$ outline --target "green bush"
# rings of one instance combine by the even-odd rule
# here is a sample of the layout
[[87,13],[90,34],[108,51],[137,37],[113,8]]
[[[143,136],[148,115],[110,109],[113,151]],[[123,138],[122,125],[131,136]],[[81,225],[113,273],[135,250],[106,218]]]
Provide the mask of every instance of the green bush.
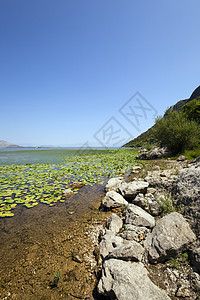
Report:
[[168,111],[167,115],[161,119],[161,117],[157,118],[155,123],[154,130],[154,137],[159,141],[160,141],[162,146],[166,146],[172,154],[176,154],[180,153],[185,150],[191,149],[198,144],[200,135],[200,125],[196,122],[192,120],[187,119],[183,111]]
[[186,104],[182,107],[182,110],[186,118],[190,120],[193,120],[199,123],[200,125],[200,99],[195,99],[191,101]]

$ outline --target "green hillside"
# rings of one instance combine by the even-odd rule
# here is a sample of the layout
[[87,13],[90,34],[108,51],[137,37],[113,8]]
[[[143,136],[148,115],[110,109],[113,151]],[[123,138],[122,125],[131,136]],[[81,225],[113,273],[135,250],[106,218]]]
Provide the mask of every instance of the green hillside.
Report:
[[[177,111],[183,113],[184,115],[187,119],[195,121],[200,124],[200,85],[192,94],[190,98],[188,99],[178,101],[175,105],[171,106],[166,112],[163,118],[166,118],[169,112],[172,112]],[[150,144],[155,144],[159,142],[157,138],[155,136],[155,123],[153,126],[134,139],[130,141],[121,147],[144,147]]]

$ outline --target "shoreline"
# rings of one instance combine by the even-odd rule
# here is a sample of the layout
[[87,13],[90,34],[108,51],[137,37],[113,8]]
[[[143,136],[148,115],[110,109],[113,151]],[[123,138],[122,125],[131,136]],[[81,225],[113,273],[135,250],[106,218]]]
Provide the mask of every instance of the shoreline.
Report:
[[[53,207],[42,204],[30,210],[23,208],[19,208],[16,216],[8,219],[2,218],[0,224],[1,239],[0,256],[0,295],[1,299],[5,299],[9,295],[9,299],[30,299],[33,295],[39,299],[75,299],[68,294],[91,296],[96,284],[96,279],[94,271],[95,261],[93,254],[94,247],[97,242],[99,229],[102,228],[102,221],[110,214],[97,211],[100,205],[100,200],[103,195],[103,188],[86,187],[85,191],[80,191],[80,195],[75,195],[67,199],[66,203],[60,203]],[[57,286],[51,288],[51,283],[59,272],[61,277]]]

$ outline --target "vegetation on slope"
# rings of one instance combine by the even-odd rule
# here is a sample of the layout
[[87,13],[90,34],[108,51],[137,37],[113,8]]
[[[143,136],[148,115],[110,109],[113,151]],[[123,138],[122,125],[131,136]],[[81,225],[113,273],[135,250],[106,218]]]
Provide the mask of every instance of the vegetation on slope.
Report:
[[198,149],[200,148],[200,96],[194,99],[189,101],[178,110],[173,110],[173,106],[167,110],[163,118],[159,116],[155,121],[155,125],[135,139],[127,143],[122,147],[150,147],[155,144],[165,146],[170,150],[173,155],[175,154],[182,153],[186,150],[191,150],[195,153],[199,153]]
[[167,147],[169,151],[173,154],[177,154],[189,149],[193,149],[198,146],[199,142],[200,134],[200,125],[195,121],[188,118],[186,113],[182,111],[169,111],[165,118],[157,118],[153,131],[154,138],[160,142],[161,146]]

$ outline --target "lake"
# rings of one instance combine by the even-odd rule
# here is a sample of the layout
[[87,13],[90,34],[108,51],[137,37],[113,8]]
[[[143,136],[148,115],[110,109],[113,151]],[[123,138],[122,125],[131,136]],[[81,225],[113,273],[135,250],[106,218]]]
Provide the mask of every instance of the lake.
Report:
[[83,148],[85,149],[77,148],[0,148],[0,165],[24,164],[56,164],[62,162],[63,159],[69,156],[82,155],[88,155],[92,154],[103,153],[109,149],[99,148],[89,149]]

